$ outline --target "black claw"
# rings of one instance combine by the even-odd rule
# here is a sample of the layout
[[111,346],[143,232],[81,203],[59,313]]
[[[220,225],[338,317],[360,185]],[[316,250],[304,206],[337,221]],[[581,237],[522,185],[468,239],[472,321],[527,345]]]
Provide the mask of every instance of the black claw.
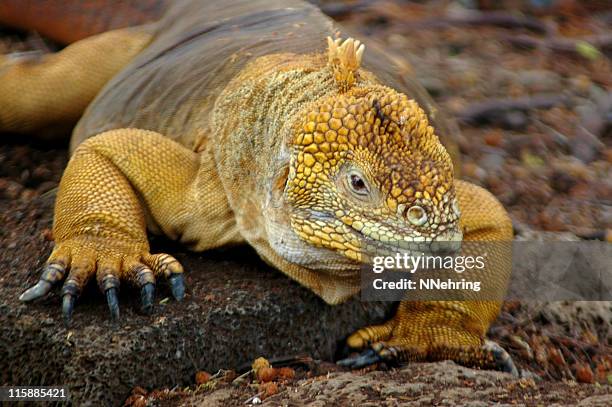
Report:
[[518,370],[515,365],[511,357],[504,349],[497,345],[492,351],[496,364],[497,369],[503,372],[509,373],[517,377],[519,376]]
[[22,301],[27,302],[41,297],[47,294],[51,289],[52,285],[62,280],[65,273],[65,266],[58,263],[52,263],[45,266],[42,271],[40,279],[35,285],[23,292],[19,298]]
[[184,275],[181,273],[174,273],[169,277],[169,281],[172,293],[174,297],[177,301],[181,301],[184,297],[185,291]]
[[118,321],[120,315],[119,310],[119,304],[117,294],[117,290],[114,286],[106,290],[106,296],[109,309],[111,316],[112,321]]
[[509,373],[516,377],[519,377],[519,373],[512,359],[510,358],[509,358],[498,364],[499,367],[501,371]]
[[341,366],[350,368],[355,369],[361,368],[372,364],[381,362],[383,360],[381,356],[376,353],[373,349],[368,349],[359,355],[341,360],[336,363]]
[[501,371],[512,374],[514,376],[518,377],[519,373],[511,357],[505,349],[495,342],[491,341],[486,341],[484,348],[493,356],[494,364],[494,368]]
[[35,285],[25,291],[20,295],[19,300],[24,302],[31,301],[35,299],[39,298],[47,294],[51,289],[52,285],[50,282],[43,280],[39,280]]
[[151,283],[146,283],[148,284],[143,285],[141,289],[141,293],[142,311],[147,314],[151,313],[153,309],[153,305],[155,290],[155,285]]
[[353,359],[354,358],[346,358],[337,361],[336,364],[343,367],[350,368],[352,367]]
[[80,292],[79,286],[75,280],[69,279],[71,280],[66,281],[62,289],[63,302],[62,303],[62,310],[66,327],[68,327],[72,318],[75,300],[78,296]]
[[346,341],[342,341],[342,345],[338,347],[334,359],[339,361],[348,358],[352,351],[354,351],[347,345]]
[[62,309],[64,320],[66,327],[69,327],[72,317],[74,307],[75,297],[69,293],[67,293],[63,295]]

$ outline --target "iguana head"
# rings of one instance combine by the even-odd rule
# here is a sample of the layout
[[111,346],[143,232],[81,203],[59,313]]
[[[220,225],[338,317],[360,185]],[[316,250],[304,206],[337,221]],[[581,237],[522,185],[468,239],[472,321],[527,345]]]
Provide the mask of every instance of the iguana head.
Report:
[[303,240],[316,247],[330,249],[329,256],[343,256],[354,261],[365,261],[370,257],[384,252],[409,251],[414,249],[417,242],[420,251],[431,252],[437,242],[462,240],[458,225],[459,212],[453,185],[453,168],[450,156],[440,142],[425,113],[414,100],[385,86],[373,85],[362,86],[356,80],[363,47],[350,39],[342,43],[330,40],[330,63],[340,91],[324,97],[311,104],[295,126],[288,176],[284,191],[285,199],[290,205],[290,220],[293,231]]

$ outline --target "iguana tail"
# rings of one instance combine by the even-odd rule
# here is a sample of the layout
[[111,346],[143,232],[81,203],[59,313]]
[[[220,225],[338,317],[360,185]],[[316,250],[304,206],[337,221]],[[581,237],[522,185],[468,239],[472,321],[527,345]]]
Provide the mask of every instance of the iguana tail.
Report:
[[170,0],[4,0],[0,0],[0,24],[24,30],[34,30],[47,37],[63,44],[68,44],[90,36],[111,30],[139,25],[158,20],[170,4]]
[[104,1],[100,0],[0,0],[0,22],[22,29],[33,29],[48,37],[69,45],[58,52],[40,56],[0,55],[0,133],[31,133],[40,138],[56,138],[65,134],[74,125],[103,86],[148,45],[152,37],[153,25],[148,23],[160,18],[164,11],[167,0],[133,0],[129,1],[113,0]]

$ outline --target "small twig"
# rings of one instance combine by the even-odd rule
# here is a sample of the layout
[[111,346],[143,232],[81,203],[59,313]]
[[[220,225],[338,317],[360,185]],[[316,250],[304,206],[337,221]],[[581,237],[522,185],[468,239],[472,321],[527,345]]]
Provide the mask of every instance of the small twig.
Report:
[[253,372],[253,369],[251,369],[249,370],[235,378],[236,379],[232,380],[232,383],[238,380],[242,379]]
[[284,394],[288,392],[288,390],[287,389],[283,389],[277,393],[266,398],[266,403],[269,403],[269,401]]
[[215,379],[223,375],[228,372],[228,370],[220,369],[219,368],[218,372],[217,372],[208,379],[210,380]]

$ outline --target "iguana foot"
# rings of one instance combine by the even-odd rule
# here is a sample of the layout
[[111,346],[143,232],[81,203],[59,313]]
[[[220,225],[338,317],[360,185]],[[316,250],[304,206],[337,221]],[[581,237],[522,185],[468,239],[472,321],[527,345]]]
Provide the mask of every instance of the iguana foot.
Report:
[[342,366],[355,369],[382,362],[388,363],[417,362],[445,360],[452,360],[464,366],[498,370],[518,376],[518,372],[509,354],[495,342],[488,340],[483,340],[477,336],[456,328],[446,327],[440,327],[422,328],[421,333],[416,326],[407,332],[402,332],[401,325],[392,320],[385,324],[367,327],[359,330],[347,339],[348,346],[355,349],[365,349],[362,353],[336,362]]
[[148,313],[152,311],[155,291],[156,277],[162,274],[168,278],[174,298],[178,301],[183,299],[185,290],[183,272],[183,268],[177,260],[168,254],[150,254],[147,247],[141,244],[131,245],[108,241],[104,239],[87,237],[76,237],[57,244],[43,269],[40,279],[35,285],[27,290],[18,298],[22,301],[31,301],[46,295],[51,289],[53,285],[63,280],[67,271],[69,272],[62,289],[62,310],[67,326],[71,320],[75,301],[88,281],[95,275],[101,291],[105,294],[111,315],[115,321],[119,316],[119,305],[117,295],[121,280],[127,280],[141,289],[142,312]]

